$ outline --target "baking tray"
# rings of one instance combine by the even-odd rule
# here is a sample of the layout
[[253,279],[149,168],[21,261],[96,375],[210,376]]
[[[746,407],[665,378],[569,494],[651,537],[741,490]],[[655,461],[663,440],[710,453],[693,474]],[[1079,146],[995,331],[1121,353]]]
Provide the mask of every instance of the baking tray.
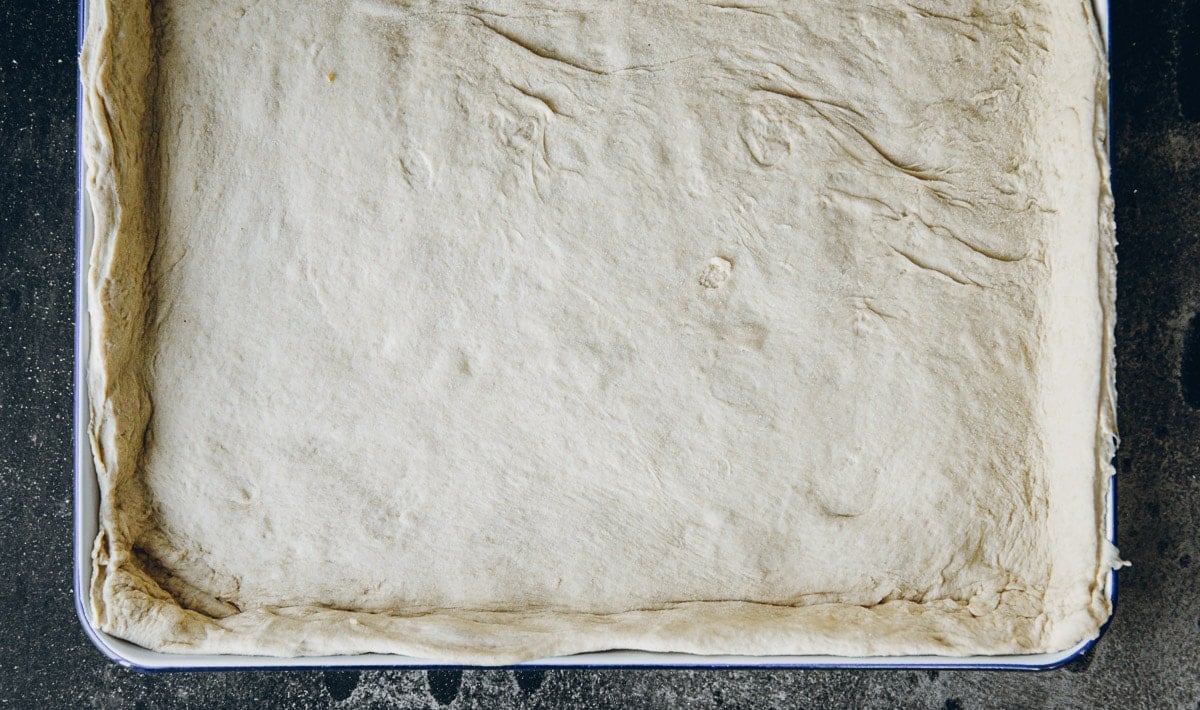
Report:
[[[92,573],[91,549],[99,528],[99,490],[88,433],[90,407],[86,377],[89,340],[87,275],[92,243],[92,213],[85,185],[86,177],[82,146],[82,89],[77,90],[77,180],[73,434],[74,447],[73,546],[73,583],[76,611],[86,635],[103,654],[118,665],[142,672],[245,670],[409,668],[462,668],[461,664],[397,655],[371,654],[286,658],[240,655],[169,654],[149,650],[100,631],[90,613],[89,590]],[[928,656],[864,657],[822,656],[709,656],[617,650],[541,659],[519,664],[521,668],[745,668],[778,669],[788,668],[998,670],[1046,670],[1056,668],[1086,653],[1107,629],[1111,616],[1096,638],[1057,653],[958,657]],[[1109,480],[1106,508],[1106,536],[1116,544],[1116,478]],[[1106,44],[1109,40],[1109,0],[1092,0]],[[87,0],[79,0],[76,52],[81,51],[86,22]],[[1115,607],[1117,580],[1115,569],[1107,575],[1106,596]]]

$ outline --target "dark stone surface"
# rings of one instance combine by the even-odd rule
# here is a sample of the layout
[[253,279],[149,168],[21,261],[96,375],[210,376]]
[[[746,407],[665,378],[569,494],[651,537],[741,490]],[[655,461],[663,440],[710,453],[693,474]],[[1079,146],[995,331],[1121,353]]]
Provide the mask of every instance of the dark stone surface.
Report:
[[1200,0],[1113,3],[1114,170],[1120,241],[1118,348],[1122,445],[1119,454],[1119,548],[1135,565],[1120,574],[1120,599],[1111,629],[1091,653],[1060,670],[1034,674],[984,672],[596,671],[339,672],[139,675],[109,664],[86,640],[76,620],[71,593],[71,398],[75,133],[75,5],[73,0],[46,0],[35,5],[0,0],[0,559],[3,623],[0,627],[0,706],[25,707],[436,707],[585,706],[824,707],[1200,707],[1200,335],[1193,324],[1200,302]]

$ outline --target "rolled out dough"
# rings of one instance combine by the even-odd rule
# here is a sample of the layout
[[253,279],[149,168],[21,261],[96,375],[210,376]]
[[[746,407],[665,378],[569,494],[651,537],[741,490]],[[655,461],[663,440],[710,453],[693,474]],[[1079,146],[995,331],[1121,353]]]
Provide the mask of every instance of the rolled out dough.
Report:
[[1088,3],[954,1],[575,2],[571,0],[386,1],[92,0],[82,66],[89,193],[96,220],[90,278],[92,436],[103,496],[91,605],[99,628],[154,650],[287,655],[380,652],[489,664],[612,648],[716,654],[1000,654],[1060,650],[1095,635],[1110,612],[1103,585],[1117,557],[1102,535],[1114,434],[1112,335],[1114,260],[1104,134],[1106,75],[1102,39]]

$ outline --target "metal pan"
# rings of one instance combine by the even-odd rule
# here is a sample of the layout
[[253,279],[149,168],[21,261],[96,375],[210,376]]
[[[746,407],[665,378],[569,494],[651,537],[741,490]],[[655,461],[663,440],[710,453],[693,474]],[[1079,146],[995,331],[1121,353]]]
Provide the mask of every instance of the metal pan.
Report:
[[[236,655],[169,654],[151,651],[98,630],[88,602],[92,569],[91,550],[98,531],[100,499],[88,433],[89,409],[86,367],[89,345],[87,276],[92,237],[92,213],[85,187],[86,171],[82,156],[82,94],[77,97],[77,153],[77,186],[73,440],[74,444],[74,587],[76,611],[86,634],[101,652],[119,665],[143,672],[233,670],[389,668],[453,668],[461,665],[411,657],[375,654],[288,658]],[[692,654],[609,651],[542,659],[525,663],[520,667],[667,668],[825,668],[1046,670],[1058,667],[1085,653],[1096,642],[1092,639],[1060,653],[962,657],[920,656],[874,657],[809,656],[700,656]],[[1108,487],[1106,533],[1110,542],[1115,542],[1115,479]],[[1107,0],[1095,0],[1094,7],[1107,43],[1109,34]],[[86,20],[86,0],[80,0],[78,18],[78,40],[81,47]],[[1116,603],[1116,571],[1109,573],[1105,591],[1111,603]]]

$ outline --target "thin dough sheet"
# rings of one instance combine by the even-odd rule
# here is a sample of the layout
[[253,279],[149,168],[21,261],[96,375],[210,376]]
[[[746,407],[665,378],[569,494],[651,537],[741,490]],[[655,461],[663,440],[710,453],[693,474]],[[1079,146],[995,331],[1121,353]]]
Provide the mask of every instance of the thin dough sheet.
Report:
[[1115,436],[1112,343],[1114,247],[1105,144],[1106,68],[1100,30],[1086,3],[824,1],[589,3],[555,0],[281,2],[92,0],[82,63],[88,188],[96,218],[90,278],[92,440],[103,497],[90,604],[100,629],[157,651],[291,656],[383,652],[485,665],[614,648],[710,654],[968,655],[1055,652],[1095,636],[1110,612],[1104,584],[1118,556],[1105,540],[1105,497]]

